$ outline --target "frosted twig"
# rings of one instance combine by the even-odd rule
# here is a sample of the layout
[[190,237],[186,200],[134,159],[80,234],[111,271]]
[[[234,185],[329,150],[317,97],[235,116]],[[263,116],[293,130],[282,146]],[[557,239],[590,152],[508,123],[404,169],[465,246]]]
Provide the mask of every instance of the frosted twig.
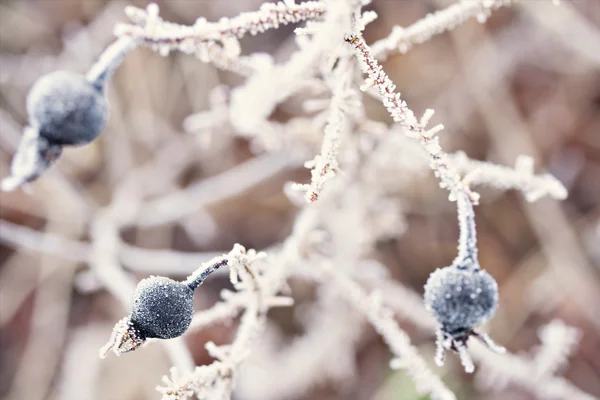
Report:
[[432,128],[426,128],[434,112],[431,108],[427,110],[419,121],[412,111],[395,91],[396,87],[371,54],[370,50],[361,35],[354,33],[344,38],[352,46],[364,72],[368,74],[370,82],[378,88],[383,104],[394,120],[402,126],[406,135],[419,143],[427,153],[430,159],[430,167],[440,181],[440,186],[450,191],[450,200],[458,200],[457,206],[459,223],[461,230],[459,245],[459,253],[453,264],[464,262],[476,265],[476,234],[474,222],[473,204],[477,204],[479,195],[469,189],[467,182],[463,181],[457,169],[439,144],[439,138],[434,135],[443,129],[443,125],[437,125]]
[[211,129],[226,125],[229,121],[228,102],[228,88],[222,84],[211,89],[209,96],[209,109],[190,115],[184,120],[183,125],[185,131],[191,133],[202,132]]
[[[91,261],[92,244],[87,243],[48,232],[42,232],[0,219],[0,243],[19,248],[56,256],[77,262],[87,263]],[[184,275],[188,274],[195,269],[197,265],[205,262],[217,256],[216,252],[198,253],[190,253],[167,249],[162,250],[147,249],[122,243],[119,247],[119,260],[130,270],[161,275],[166,273]]]
[[581,337],[581,334],[578,329],[568,326],[560,320],[553,320],[548,324],[539,329],[538,335],[542,343],[540,349],[536,352],[534,360],[536,367],[536,376],[541,377],[551,376],[564,365],[567,363],[567,360],[577,346]]
[[339,164],[337,159],[342,133],[348,123],[345,113],[349,111],[345,102],[351,91],[349,87],[351,80],[351,72],[348,66],[348,60],[340,61],[341,66],[337,68],[330,79],[334,81],[332,90],[333,94],[328,112],[328,118],[324,130],[323,140],[320,154],[316,155],[314,159],[306,162],[304,166],[311,169],[311,184],[294,184],[293,189],[304,192],[306,201],[310,203],[317,200],[327,181],[334,177],[338,169]]
[[4,220],[0,220],[0,242],[4,244],[19,248],[23,248],[57,256],[77,262],[87,262],[89,258],[90,246],[78,241],[51,233],[47,232],[43,233],[21,225],[12,223]]
[[224,291],[221,296],[223,297],[223,301],[218,302],[208,309],[197,312],[194,316],[191,324],[187,332],[192,332],[200,330],[208,326],[224,321],[231,320],[237,316],[245,307],[247,300],[247,294],[243,292],[241,293],[233,293],[226,291]]
[[339,53],[343,32],[351,27],[352,4],[344,0],[332,0],[327,2],[327,11],[324,15],[324,20],[319,24],[319,28],[310,40],[305,37],[297,42],[300,49],[292,54],[289,59],[280,64],[275,64],[273,57],[267,58],[256,73],[242,85],[232,92],[230,110],[231,122],[238,132],[248,136],[260,136],[267,123],[267,119],[279,104],[306,86],[308,79],[313,77],[323,62],[331,62]]
[[220,174],[201,181],[185,189],[170,194],[147,203],[142,206],[137,215],[137,224],[141,226],[154,226],[170,222],[192,213],[208,204],[237,195],[266,180],[296,163],[281,153],[262,155],[248,160]]
[[321,264],[324,272],[338,288],[339,294],[364,315],[383,338],[396,358],[391,363],[392,368],[403,368],[414,381],[419,391],[423,393],[429,393],[433,399],[442,400],[456,399],[456,397],[445,385],[429,368],[417,351],[412,345],[408,336],[404,331],[400,329],[390,310],[381,304],[381,297],[376,295],[380,292],[373,292],[370,296],[355,282],[345,274],[338,272],[325,262]]
[[280,26],[321,17],[326,12],[326,3],[318,1],[309,1],[298,4],[289,0],[275,3],[268,3],[262,4],[258,11],[244,12],[233,18],[223,18],[217,22],[208,22],[200,17],[193,26],[186,26],[162,21],[156,14],[151,31],[138,29],[140,25],[147,24],[148,13],[135,7],[129,7],[125,10],[136,26],[122,24],[117,26],[118,35],[135,36],[151,42],[162,43],[176,43],[188,39],[204,41],[209,40],[220,41],[232,37],[241,38],[247,34],[255,35],[270,29],[276,29]]
[[371,54],[371,50],[361,35],[354,33],[345,37],[346,41],[351,44],[360,63],[363,72],[367,74],[370,82],[377,87],[383,104],[391,115],[394,121],[401,125],[407,136],[417,141],[427,153],[431,161],[430,166],[440,181],[440,187],[450,190],[450,200],[455,200],[458,192],[464,192],[468,194],[472,202],[477,202],[478,196],[469,190],[463,183],[459,174],[439,145],[439,138],[434,135],[444,129],[443,125],[439,124],[431,128],[426,128],[434,112],[431,108],[426,111],[418,121],[413,112],[395,91],[396,85],[392,82],[379,64]]
[[475,342],[470,345],[471,355],[480,362],[479,372],[476,378],[479,387],[501,389],[510,383],[523,387],[541,399],[588,400],[593,400],[597,398],[585,392],[575,386],[564,378],[551,375],[539,376],[537,363],[510,353],[500,354],[488,351],[482,344]]
[[[280,26],[321,17],[326,12],[326,4],[322,2],[312,1],[296,4],[292,1],[283,1],[276,3],[267,3],[262,5],[258,11],[252,12],[245,12],[233,18],[223,18],[217,22],[207,22],[205,18],[200,18],[191,26],[186,26],[163,21],[158,15],[158,6],[154,5],[146,11],[133,7],[128,7],[126,11],[134,25],[118,24],[115,29],[116,35],[136,38],[146,45],[154,47],[163,54],[167,54],[170,50],[178,49],[186,53],[207,52],[206,46],[214,46],[218,41],[224,52],[225,58],[232,60],[239,56],[239,44],[237,40],[248,34],[254,35]],[[146,27],[151,16],[151,28]],[[217,54],[222,57],[221,51]]]
[[[323,284],[318,291],[318,301],[303,319],[304,333],[295,337],[280,350],[276,344],[280,341],[280,335],[275,326],[265,332],[257,342],[248,366],[242,370],[237,386],[244,397],[266,400],[276,400],[284,398],[295,398],[307,392],[310,388],[335,383],[342,385],[356,373],[355,348],[363,333],[363,317],[356,311],[338,299],[333,288]],[[255,384],[264,381],[269,378],[269,385]],[[252,365],[258,364],[261,368],[256,368]],[[348,329],[349,325],[356,329]],[[287,368],[280,368],[283,364]]]
[[204,282],[207,277],[218,269],[228,264],[228,259],[223,256],[219,257],[216,257],[205,263],[185,280],[185,282],[188,286],[194,290]]
[[131,51],[136,48],[138,44],[135,39],[124,37],[126,38],[119,38],[103,51],[97,62],[93,65],[86,75],[86,79],[99,88],[102,88],[110,78],[116,69],[121,63],[126,55]]
[[383,61],[396,52],[405,53],[414,45],[422,43],[430,39],[434,36],[453,29],[459,25],[474,17],[481,23],[485,22],[493,10],[503,6],[511,4],[515,0],[461,0],[445,9],[434,12],[419,20],[413,24],[405,28],[397,25],[393,27],[391,32],[387,37],[372,44],[372,55],[378,60]]
[[457,207],[459,226],[459,235],[458,254],[452,265],[471,266],[478,269],[478,261],[477,257],[478,253],[477,244],[477,235],[475,221],[475,216],[472,202],[466,194],[460,193],[457,197]]
[[515,189],[523,192],[527,201],[533,202],[545,196],[549,196],[558,200],[564,200],[567,196],[567,191],[560,181],[550,174],[534,175],[534,159],[528,156],[519,156],[516,161],[514,168],[498,165],[488,162],[469,159],[464,152],[459,152],[449,155],[449,158],[458,169],[466,174],[465,179],[471,185],[477,185],[482,184],[497,188],[504,190]]

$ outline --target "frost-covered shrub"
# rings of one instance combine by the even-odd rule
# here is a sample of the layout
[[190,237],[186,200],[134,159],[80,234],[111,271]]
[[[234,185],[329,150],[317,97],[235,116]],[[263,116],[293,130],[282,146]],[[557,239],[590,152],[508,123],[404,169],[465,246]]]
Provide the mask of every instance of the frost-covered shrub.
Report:
[[[211,399],[230,398],[237,387],[241,398],[292,398],[316,382],[342,382],[356,372],[353,353],[360,336],[360,322],[367,320],[383,338],[392,355],[391,368],[405,370],[420,391],[436,399],[456,399],[455,394],[441,380],[395,319],[394,310],[437,337],[436,363],[442,367],[446,349],[457,352],[466,372],[475,371],[474,361],[540,394],[547,383],[564,397],[573,393],[583,399],[586,395],[554,376],[555,366],[564,362],[565,355],[542,349],[540,365],[508,354],[479,329],[495,315],[502,292],[493,276],[479,265],[475,211],[481,197],[474,188],[481,184],[522,191],[530,202],[546,196],[564,200],[567,190],[550,174],[535,176],[531,157],[519,157],[514,169],[469,159],[464,153],[446,154],[439,140],[444,125],[429,125],[435,111],[427,109],[418,118],[379,63],[394,53],[405,53],[413,47],[474,17],[483,23],[495,9],[513,2],[506,0],[460,1],[405,28],[395,26],[389,36],[368,46],[363,36],[364,29],[377,18],[376,12],[363,10],[370,1],[340,0],[296,2],[287,0],[212,23],[201,17],[190,27],[162,20],[157,5],[125,9],[131,24],[119,24],[114,31],[118,38],[101,56],[85,76],[63,71],[46,74],[31,88],[27,103],[29,122],[3,188],[11,191],[40,177],[59,157],[64,146],[88,145],[100,135],[109,116],[105,88],[122,60],[137,47],[145,46],[165,56],[177,50],[246,79],[236,88],[216,87],[211,94],[209,110],[190,116],[185,123],[187,131],[199,131],[209,143],[215,136],[233,134],[249,139],[252,151],[267,153],[234,168],[239,175],[224,173],[215,179],[235,183],[235,189],[223,194],[210,179],[177,190],[161,181],[173,165],[162,161],[133,171],[132,178],[120,182],[109,205],[96,212],[88,227],[92,246],[81,251],[101,285],[132,310],[114,326],[112,336],[99,353],[121,355],[157,341],[165,347],[175,367],[159,389],[164,399],[206,398]],[[157,265],[165,275],[193,257],[172,252],[155,253],[124,244],[119,229],[134,224],[148,228],[192,215],[205,222],[211,219],[199,210],[214,199],[235,195],[282,169],[297,165],[299,159],[310,172],[305,183],[288,184],[283,190],[300,208],[290,235],[265,255],[236,244],[229,253],[204,263],[184,282],[158,275],[140,280],[136,287],[121,265]],[[458,254],[451,265],[435,270],[426,282],[423,301],[392,280],[371,253],[378,241],[396,237],[408,230],[399,193],[405,193],[412,179],[420,178],[429,167],[457,209],[459,230]],[[266,317],[270,308],[291,306],[289,280],[302,279],[318,283],[317,308],[303,316],[306,334],[282,350],[285,368],[272,360],[280,341]],[[230,320],[240,315],[239,327],[230,345],[204,344],[215,361],[186,372],[187,351],[179,337],[210,324]],[[269,54],[243,54],[239,39],[288,24],[302,24],[295,30],[297,49],[282,63]],[[194,313],[194,292],[206,277],[220,267],[228,267],[233,290],[223,290],[222,300],[209,309]],[[567,354],[577,340],[577,333],[555,322],[539,335],[544,343],[564,344]],[[364,102],[366,96],[377,97],[395,123],[389,126],[369,118]],[[249,357],[260,357],[280,375],[263,385],[255,384],[267,378],[248,368]],[[288,100],[299,101],[301,112],[284,122],[271,118],[277,108]],[[194,231],[195,217],[182,224],[188,235],[202,237],[203,232]],[[165,186],[174,192],[155,199],[152,186]],[[537,371],[535,386],[522,382],[529,370]],[[522,372],[511,375],[502,365],[517,364]],[[488,348],[469,345],[471,335],[481,340]],[[327,346],[331,353],[313,350],[317,345]],[[186,148],[177,148],[177,157],[185,158]],[[57,247],[70,245],[55,238]],[[296,360],[305,356],[308,368]]]

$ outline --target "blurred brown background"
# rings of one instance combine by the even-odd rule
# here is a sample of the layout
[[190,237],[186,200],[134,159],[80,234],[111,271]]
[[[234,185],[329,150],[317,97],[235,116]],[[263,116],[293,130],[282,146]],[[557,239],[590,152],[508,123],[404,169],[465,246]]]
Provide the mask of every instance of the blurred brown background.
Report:
[[[534,155],[538,170],[551,172],[568,188],[569,198],[560,203],[547,199],[528,205],[519,193],[483,189],[477,216],[481,264],[500,282],[501,308],[489,325],[495,339],[516,353],[529,351],[539,343],[536,329],[556,317],[581,330],[581,341],[564,374],[569,381],[594,396],[600,396],[600,305],[592,301],[600,291],[600,0],[575,0],[553,9],[530,2],[496,11],[484,26],[474,20],[386,61],[383,65],[412,109],[435,108],[436,120],[446,125],[442,140],[447,151],[464,150],[470,157],[513,165],[518,154]],[[111,119],[101,139],[86,147],[68,150],[52,172],[35,183],[31,194],[21,191],[0,194],[3,238],[0,248],[0,395],[10,400],[73,399],[151,399],[160,396],[153,390],[170,364],[158,345],[116,359],[98,360],[97,350],[107,339],[112,325],[125,313],[121,305],[98,284],[83,260],[88,249],[70,247],[16,228],[20,226],[88,243],[91,217],[115,195],[115,187],[129,177],[136,168],[160,157],[161,177],[145,179],[142,188],[152,199],[221,173],[253,157],[247,141],[224,131],[199,136],[183,132],[184,117],[209,108],[209,91],[218,84],[237,85],[243,80],[176,51],[165,58],[147,49],[137,49],[117,72],[109,91]],[[0,2],[0,177],[8,176],[8,166],[26,119],[25,96],[36,78],[57,68],[85,72],[113,37],[114,24],[125,21],[124,5],[146,6],[144,1],[48,0]],[[302,168],[274,168],[271,174],[246,190],[175,222],[149,227],[135,227],[122,230],[124,242],[146,249],[173,249],[183,252],[224,252],[237,242],[262,250],[288,236],[297,210],[281,191],[286,180],[307,181],[310,173]],[[419,294],[431,270],[449,263],[455,255],[458,231],[454,207],[431,176],[425,176],[402,201],[407,214],[407,232],[377,245],[377,258],[390,267],[393,277]],[[400,372],[390,372],[387,366],[388,351],[377,335],[370,331],[356,344],[357,378],[341,387],[323,384],[305,390],[305,399],[417,399],[412,382]],[[422,0],[375,0],[371,6],[380,16],[364,33],[368,44],[387,35],[394,24],[407,25],[451,2]],[[158,2],[163,19],[191,25],[199,15],[211,20],[259,8],[261,1],[170,0]],[[453,373],[443,377],[462,399],[530,399],[533,395],[510,385],[498,392],[480,392],[455,364]],[[291,26],[241,40],[244,54],[265,50],[284,60],[293,47]],[[186,337],[197,364],[211,362],[202,345],[209,340],[226,344],[234,327],[218,325]],[[198,308],[210,307],[228,281],[218,277],[196,297]],[[432,337],[400,319],[416,346],[431,346]],[[277,310],[272,316],[292,334],[298,333],[289,310]],[[368,114],[375,119],[391,122],[382,104],[367,98]],[[310,298],[310,287],[300,287],[297,301]],[[295,110],[289,103],[276,111],[284,118]],[[153,271],[130,269],[138,280]]]

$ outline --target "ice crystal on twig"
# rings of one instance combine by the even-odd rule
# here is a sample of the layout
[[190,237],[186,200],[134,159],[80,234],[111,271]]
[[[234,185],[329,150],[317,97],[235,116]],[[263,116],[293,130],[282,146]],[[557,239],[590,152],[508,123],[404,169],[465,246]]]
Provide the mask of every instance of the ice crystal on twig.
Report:
[[581,333],[578,329],[569,326],[560,320],[553,320],[548,324],[539,329],[538,334],[542,344],[535,355],[534,361],[537,367],[536,372],[537,376],[543,377],[555,374],[560,368],[566,364],[567,360],[577,346],[581,337]]
[[505,190],[510,189],[515,189],[523,192],[528,202],[533,202],[545,196],[549,196],[558,200],[564,200],[567,196],[567,191],[561,182],[550,174],[534,175],[534,159],[528,156],[519,156],[516,161],[514,168],[493,164],[489,162],[469,159],[464,152],[458,152],[448,157],[458,169],[466,174],[465,179],[470,185],[477,185],[482,184]]
[[455,167],[449,162],[447,154],[443,152],[439,144],[439,138],[435,135],[445,128],[440,124],[428,128],[427,126],[435,111],[428,109],[419,121],[413,112],[395,91],[396,85],[392,82],[379,64],[371,54],[371,50],[360,35],[353,33],[346,36],[345,40],[352,46],[364,72],[368,75],[369,84],[377,87],[383,104],[386,108],[395,122],[401,125],[407,136],[417,141],[427,153],[431,161],[430,166],[440,181],[440,186],[449,190],[451,200],[455,200],[458,192],[467,192],[472,200],[477,203],[478,196],[462,183],[462,179]]
[[324,130],[324,134],[320,154],[316,155],[314,159],[306,162],[304,166],[311,169],[311,184],[294,184],[293,189],[302,191],[307,202],[312,202],[316,201],[327,182],[335,176],[338,171],[339,165],[337,158],[342,138],[350,123],[348,115],[354,112],[356,103],[360,104],[357,100],[357,93],[350,88],[351,73],[348,60],[338,60],[338,66],[329,79],[333,95],[329,105],[327,121]]
[[133,7],[128,7],[126,11],[134,25],[120,24],[115,29],[115,33],[119,36],[134,38],[142,43],[155,49],[164,55],[176,49],[189,54],[198,54],[201,59],[217,61],[221,65],[231,64],[232,69],[239,69],[244,72],[244,65],[236,65],[236,59],[240,52],[238,40],[247,34],[255,35],[270,29],[275,29],[282,25],[290,24],[322,17],[326,9],[325,3],[317,1],[310,1],[296,4],[292,1],[281,1],[277,3],[264,3],[258,11],[242,13],[235,18],[223,18],[217,22],[209,22],[203,18],[199,18],[191,27],[163,21],[158,15],[158,6],[154,5],[146,11]]
[[469,0],[467,1],[460,1],[451,5],[445,9],[429,14],[415,23],[405,28],[397,25],[392,28],[392,32],[385,38],[378,41],[372,44],[372,54],[377,59],[383,61],[395,52],[406,53],[413,45],[425,42],[434,36],[453,29],[471,18],[475,18],[480,22],[485,22],[493,10],[505,5],[509,5],[513,0]]

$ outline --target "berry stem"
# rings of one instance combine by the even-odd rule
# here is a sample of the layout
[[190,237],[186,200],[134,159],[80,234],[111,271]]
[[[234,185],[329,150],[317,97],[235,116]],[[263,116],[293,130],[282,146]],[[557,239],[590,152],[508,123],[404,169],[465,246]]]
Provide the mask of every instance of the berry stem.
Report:
[[458,248],[458,254],[452,265],[461,268],[470,268],[479,269],[479,264],[477,258],[478,253],[475,218],[473,204],[467,191],[457,192],[457,208],[460,234]]
[[207,264],[213,264],[206,268],[203,268],[205,264],[202,266],[195,272],[186,279],[185,283],[193,290],[200,286],[208,276],[221,267],[228,264],[228,259],[220,256],[218,260],[212,260]]
[[138,40],[127,37],[123,37],[118,39],[106,48],[97,61],[90,69],[85,78],[94,85],[99,91],[103,91],[105,84],[112,75],[118,66],[120,65],[127,54],[138,46],[139,42]]

